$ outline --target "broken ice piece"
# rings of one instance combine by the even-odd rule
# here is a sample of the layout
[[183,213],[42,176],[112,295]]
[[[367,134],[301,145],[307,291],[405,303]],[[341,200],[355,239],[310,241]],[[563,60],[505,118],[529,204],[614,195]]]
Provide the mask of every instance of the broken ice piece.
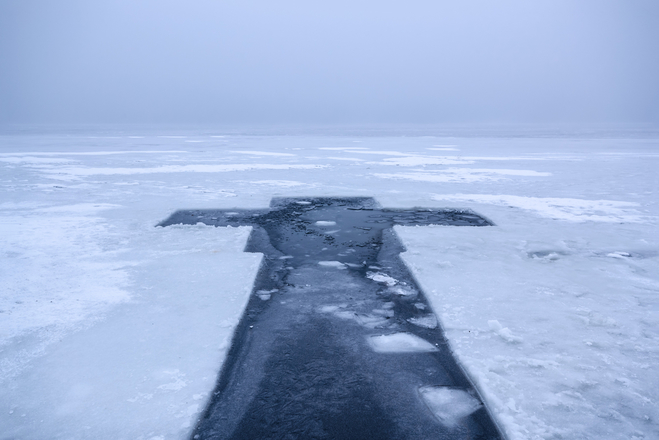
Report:
[[332,226],[336,225],[336,222],[334,221],[317,221],[314,223],[318,226]]
[[266,301],[270,299],[271,298],[271,294],[276,292],[279,290],[277,289],[274,289],[270,290],[258,290],[256,293],[259,298],[264,301]]
[[376,352],[381,353],[401,353],[424,352],[431,352],[438,351],[437,347],[436,347],[429,342],[410,333],[392,333],[394,334],[371,336],[367,338],[368,345]]
[[439,421],[445,426],[451,428],[458,424],[460,420],[478,410],[482,405],[479,400],[464,390],[440,386],[425,386],[419,388],[419,394],[428,408]]
[[414,305],[417,309],[421,310],[425,310],[426,309],[426,305],[422,303],[415,303]]
[[404,296],[414,296],[418,293],[415,290],[408,287],[401,286],[397,286],[389,289],[391,292],[397,295]]
[[301,205],[309,205],[312,203],[308,201],[297,201],[294,203]]
[[325,267],[333,267],[339,269],[346,269],[346,265],[345,264],[338,261],[319,261],[318,264]]
[[385,317],[376,315],[366,314],[353,314],[354,319],[361,325],[364,327],[373,329],[378,328],[388,327],[391,323],[391,321]]
[[368,272],[366,276],[374,281],[386,284],[387,286],[391,287],[397,284],[398,282],[399,281],[381,272]]
[[409,318],[407,321],[415,325],[425,328],[432,329],[437,328],[438,324],[437,318],[433,315],[424,315],[426,316],[415,317]]

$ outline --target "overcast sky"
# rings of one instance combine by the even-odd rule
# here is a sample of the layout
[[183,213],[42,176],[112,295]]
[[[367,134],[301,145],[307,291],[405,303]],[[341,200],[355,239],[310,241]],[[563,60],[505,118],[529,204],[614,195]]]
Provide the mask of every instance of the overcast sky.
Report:
[[109,0],[0,0],[0,122],[17,122],[347,123],[538,122],[659,121],[659,0],[414,1],[360,0],[303,1]]

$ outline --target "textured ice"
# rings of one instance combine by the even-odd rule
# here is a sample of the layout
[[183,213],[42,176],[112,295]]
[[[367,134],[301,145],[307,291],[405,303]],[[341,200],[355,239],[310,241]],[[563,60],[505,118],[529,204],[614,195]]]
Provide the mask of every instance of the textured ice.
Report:
[[461,201],[468,201],[514,207],[532,211],[544,217],[561,220],[580,222],[594,221],[599,222],[643,222],[649,220],[638,211],[639,203],[635,202],[610,200],[594,200],[567,198],[532,197],[511,195],[458,194],[433,195],[434,200]]

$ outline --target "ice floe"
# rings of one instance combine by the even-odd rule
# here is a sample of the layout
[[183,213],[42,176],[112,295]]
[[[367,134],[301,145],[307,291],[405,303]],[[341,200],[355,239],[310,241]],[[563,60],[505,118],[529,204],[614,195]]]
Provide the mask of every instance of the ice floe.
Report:
[[369,345],[375,352],[384,353],[404,353],[427,352],[439,351],[433,344],[417,336],[410,333],[405,333],[404,332],[391,334],[370,336],[367,339]]
[[479,400],[464,390],[439,386],[425,386],[419,388],[419,394],[428,408],[441,423],[450,428],[454,427],[465,417],[480,409],[482,405]]

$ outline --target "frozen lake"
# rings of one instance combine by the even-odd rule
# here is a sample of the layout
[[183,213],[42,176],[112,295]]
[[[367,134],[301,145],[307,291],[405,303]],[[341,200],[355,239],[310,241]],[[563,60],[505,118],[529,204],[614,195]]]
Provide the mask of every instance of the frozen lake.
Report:
[[[45,132],[25,130],[0,136],[0,292],[0,438],[188,439],[209,401],[235,328],[249,300],[262,256],[244,251],[251,228],[247,226],[219,228],[202,224],[154,227],[179,209],[267,209],[272,197],[374,197],[384,208],[469,208],[494,223],[493,227],[427,226],[394,226],[406,250],[401,257],[426,295],[426,325],[436,317],[454,354],[503,433],[511,440],[568,438],[647,439],[659,437],[659,374],[654,367],[659,361],[659,174],[659,138],[656,131],[583,132],[579,133],[489,131],[475,136],[467,129],[431,135],[421,132],[393,133],[285,134],[210,130],[128,129]],[[438,406],[457,397],[421,387],[415,395]],[[339,259],[317,268],[328,273],[327,283],[346,283]],[[401,341],[374,339],[364,350],[397,345]],[[336,229],[335,218],[318,218],[316,228]],[[278,301],[277,292],[261,290],[259,302]],[[386,286],[388,273],[372,272]],[[345,312],[338,303],[325,313]]]

